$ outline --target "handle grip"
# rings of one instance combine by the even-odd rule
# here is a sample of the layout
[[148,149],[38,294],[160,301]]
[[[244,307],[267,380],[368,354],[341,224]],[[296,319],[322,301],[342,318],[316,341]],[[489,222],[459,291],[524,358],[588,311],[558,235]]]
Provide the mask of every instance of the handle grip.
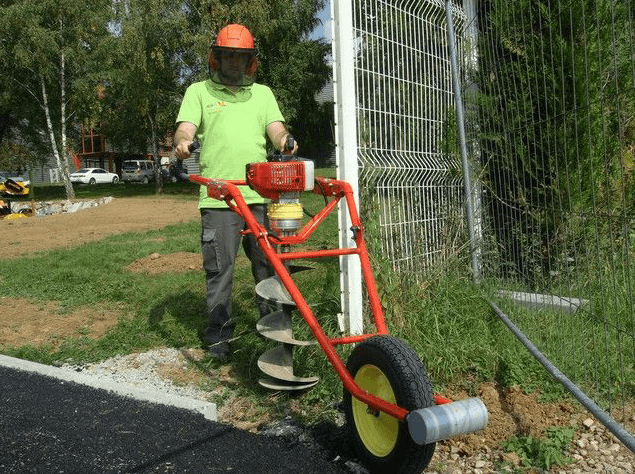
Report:
[[287,138],[284,148],[283,152],[288,152],[292,151],[295,145],[295,141],[294,137],[290,134],[289,135],[288,133]]

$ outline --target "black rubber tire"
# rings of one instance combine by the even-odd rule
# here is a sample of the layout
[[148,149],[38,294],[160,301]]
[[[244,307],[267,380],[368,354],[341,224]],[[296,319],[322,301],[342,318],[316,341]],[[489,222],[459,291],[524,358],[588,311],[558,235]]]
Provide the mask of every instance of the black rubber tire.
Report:
[[[381,335],[372,337],[357,345],[348,359],[347,367],[354,379],[363,367],[365,371],[370,367],[374,370],[378,369],[387,380],[394,394],[396,404],[409,411],[434,405],[432,385],[426,370],[417,354],[403,341],[391,336]],[[362,439],[365,434],[360,435],[360,426],[355,419],[353,403],[359,403],[348,391],[344,389],[344,408],[349,432],[355,449],[362,463],[374,474],[420,474],[429,464],[435,449],[435,443],[421,446],[414,442],[409,433],[407,423],[399,421],[396,437],[391,435],[396,440],[393,447],[388,446],[389,452],[378,456],[372,452]],[[377,414],[364,414],[363,416],[373,417],[379,420]],[[369,424],[360,420],[362,429]],[[382,413],[378,416],[390,417]]]
[[112,183],[115,184],[119,182],[119,178],[118,176],[114,176],[112,180]]
[[95,178],[91,178],[89,181],[89,185],[95,185],[96,183],[96,182]]

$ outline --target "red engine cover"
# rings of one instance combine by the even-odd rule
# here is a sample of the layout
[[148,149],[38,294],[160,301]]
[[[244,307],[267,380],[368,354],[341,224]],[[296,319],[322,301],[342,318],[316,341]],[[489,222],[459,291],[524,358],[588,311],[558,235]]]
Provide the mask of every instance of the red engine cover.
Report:
[[262,196],[268,198],[276,200],[283,193],[298,191],[303,191],[307,189],[305,171],[305,161],[290,161],[288,162],[272,162],[252,163],[247,165],[246,180],[248,185]]

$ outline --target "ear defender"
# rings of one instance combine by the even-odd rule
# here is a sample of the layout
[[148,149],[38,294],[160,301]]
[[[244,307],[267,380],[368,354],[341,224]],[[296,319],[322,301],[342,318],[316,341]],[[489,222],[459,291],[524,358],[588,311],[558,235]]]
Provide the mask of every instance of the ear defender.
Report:
[[215,72],[220,68],[220,64],[218,59],[214,51],[210,48],[208,55],[208,63],[211,70]]
[[250,59],[250,60],[246,68],[245,73],[248,76],[254,76],[257,70],[258,64],[257,58],[255,56]]

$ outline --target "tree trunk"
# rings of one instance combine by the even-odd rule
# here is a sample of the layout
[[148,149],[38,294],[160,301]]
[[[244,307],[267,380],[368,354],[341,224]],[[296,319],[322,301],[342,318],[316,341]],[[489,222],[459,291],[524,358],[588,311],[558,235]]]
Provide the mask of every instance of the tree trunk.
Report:
[[66,112],[66,100],[65,77],[66,58],[63,37],[63,21],[60,17],[60,42],[61,46],[60,59],[60,86],[61,108],[61,146],[62,158],[61,162],[62,166],[62,175],[68,199],[72,199],[75,197],[73,188],[70,180],[69,161],[67,155],[67,146],[66,123],[67,119]]
[[44,78],[40,73],[40,79],[42,99],[42,107],[45,113],[47,129],[51,146],[56,162],[58,169],[62,170],[63,179],[66,191],[67,199],[74,199],[75,197],[73,188],[68,175],[68,165],[66,161],[66,179],[64,179],[64,162],[67,160],[61,158],[54,133],[48,102],[46,87]]
[[152,115],[148,112],[148,119],[150,123],[151,127],[152,152],[154,157],[154,163],[156,186],[156,194],[162,194],[162,186],[161,165],[160,158],[158,150],[157,137],[157,133],[155,125],[155,121],[153,120]]

